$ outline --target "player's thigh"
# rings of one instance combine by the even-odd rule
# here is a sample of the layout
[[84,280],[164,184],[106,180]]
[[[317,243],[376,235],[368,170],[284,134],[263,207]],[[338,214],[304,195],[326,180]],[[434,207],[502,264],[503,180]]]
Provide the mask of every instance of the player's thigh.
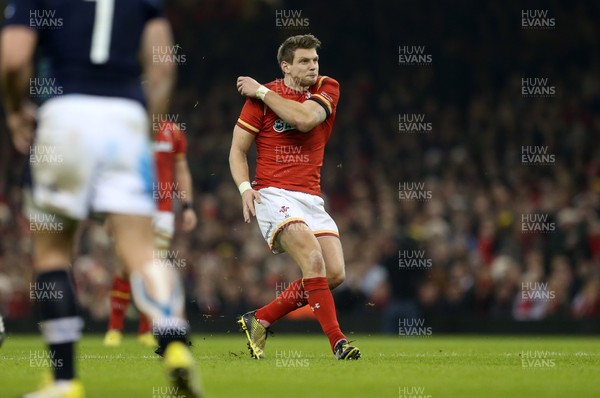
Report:
[[332,218],[325,210],[324,205],[324,201],[321,197],[304,193],[298,193],[298,199],[304,213],[307,224],[318,241],[324,260],[329,285],[332,289],[342,283],[344,279],[344,261],[342,247],[339,238],[339,232],[336,224]]
[[279,235],[288,225],[300,223],[306,223],[304,214],[302,207],[294,197],[295,193],[290,191],[277,188],[270,187],[259,190],[261,198],[261,203],[255,202],[256,218],[263,237],[274,254],[286,251],[279,245]]
[[[49,271],[69,268],[71,262],[72,256],[74,238],[77,227],[76,221],[52,214],[42,213],[42,215],[38,212],[31,220],[37,219],[38,221],[30,221],[30,228],[32,232],[34,246],[33,257],[33,261],[34,267],[37,272],[45,272]],[[47,221],[40,221],[43,219]]]
[[331,289],[333,289],[341,284],[345,278],[345,264],[342,246],[339,238],[334,236],[323,236],[318,239],[324,259],[328,282]]
[[319,243],[308,225],[303,222],[296,222],[298,223],[289,224],[282,230],[278,237],[278,243],[282,249],[290,255],[300,266],[303,272],[304,277],[312,277],[325,275],[325,269],[323,255]]

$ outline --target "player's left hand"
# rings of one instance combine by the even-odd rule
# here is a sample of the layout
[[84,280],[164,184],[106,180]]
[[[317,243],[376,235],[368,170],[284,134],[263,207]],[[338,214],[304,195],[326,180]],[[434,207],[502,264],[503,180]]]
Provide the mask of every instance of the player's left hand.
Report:
[[244,96],[252,98],[256,98],[256,92],[260,86],[260,85],[257,81],[250,77],[244,76],[240,76],[237,80],[237,89],[240,94]]
[[197,224],[197,217],[193,209],[185,209],[182,214],[182,227],[184,232],[189,232],[193,230],[196,226]]
[[33,141],[36,119],[37,107],[34,103],[27,102],[19,111],[7,113],[7,124],[11,132],[13,143],[18,151],[23,154],[27,154]]

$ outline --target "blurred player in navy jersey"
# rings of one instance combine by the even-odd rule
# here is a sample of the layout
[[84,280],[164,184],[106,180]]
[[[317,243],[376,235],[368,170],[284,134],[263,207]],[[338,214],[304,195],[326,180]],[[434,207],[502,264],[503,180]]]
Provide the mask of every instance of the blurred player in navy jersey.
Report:
[[[139,308],[153,319],[153,327],[165,352],[164,364],[169,378],[182,396],[195,397],[200,395],[193,358],[186,345],[188,325],[184,318],[184,293],[177,274],[171,267],[153,265],[153,238],[152,219],[155,209],[152,193],[154,176],[148,115],[165,113],[175,78],[174,64],[152,62],[153,48],[173,46],[169,22],[163,17],[159,0],[51,0],[10,0],[5,11],[6,23],[1,36],[0,74],[8,123],[16,148],[25,153],[31,144],[36,117],[38,122],[32,160],[34,210],[30,216],[32,225],[43,224],[33,233],[34,247],[33,259],[36,277],[30,293],[39,299],[40,327],[53,359],[54,380],[36,392],[24,395],[29,398],[58,397],[84,397],[84,388],[77,378],[74,363],[74,343],[80,339],[83,325],[69,271],[74,237],[78,222],[93,213],[106,215],[113,231],[116,252],[130,275],[132,294]],[[35,48],[48,65],[47,80],[32,77]],[[28,94],[49,96],[36,113],[28,98]],[[147,83],[144,91],[140,78],[143,73]]]

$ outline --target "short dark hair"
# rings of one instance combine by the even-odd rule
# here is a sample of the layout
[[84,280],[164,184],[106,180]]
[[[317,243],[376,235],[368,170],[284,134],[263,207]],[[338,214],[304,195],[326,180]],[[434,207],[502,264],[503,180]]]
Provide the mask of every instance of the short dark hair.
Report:
[[320,48],[321,43],[314,35],[310,34],[304,35],[299,35],[288,37],[280,46],[277,53],[277,58],[279,65],[283,61],[292,64],[293,62],[294,54],[297,49],[316,49]]

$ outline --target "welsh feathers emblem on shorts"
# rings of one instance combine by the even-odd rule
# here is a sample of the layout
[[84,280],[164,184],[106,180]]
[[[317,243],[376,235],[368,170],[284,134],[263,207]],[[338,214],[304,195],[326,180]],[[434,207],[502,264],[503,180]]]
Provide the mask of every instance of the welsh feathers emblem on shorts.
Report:
[[281,206],[280,210],[278,211],[284,214],[284,216],[286,219],[290,217],[290,215],[288,213],[289,207],[284,205],[285,206]]

